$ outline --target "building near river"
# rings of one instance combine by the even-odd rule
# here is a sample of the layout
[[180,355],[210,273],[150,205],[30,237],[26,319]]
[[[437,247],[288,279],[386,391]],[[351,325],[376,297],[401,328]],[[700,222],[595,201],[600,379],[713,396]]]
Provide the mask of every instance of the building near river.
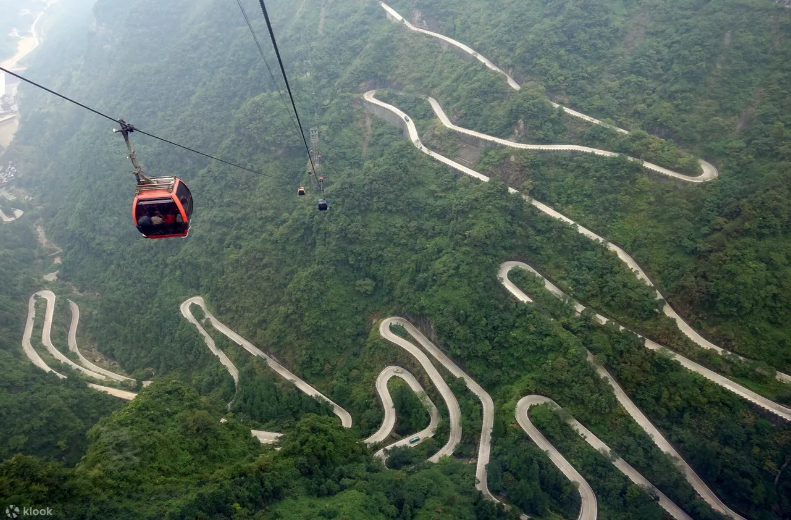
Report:
[[12,86],[7,80],[5,72],[0,72],[0,117],[18,114],[18,105],[16,97],[17,90],[16,86]]
[[[5,186],[10,183],[14,180],[17,174],[17,169],[12,162],[5,167],[0,167],[0,187]],[[1,196],[9,200],[15,200],[16,197],[3,188],[0,192],[0,196]]]

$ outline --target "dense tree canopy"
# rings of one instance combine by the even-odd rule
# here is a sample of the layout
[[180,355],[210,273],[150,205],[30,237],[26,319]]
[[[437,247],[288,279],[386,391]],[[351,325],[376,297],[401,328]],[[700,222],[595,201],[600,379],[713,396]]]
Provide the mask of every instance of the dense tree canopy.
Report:
[[[612,253],[508,192],[508,185],[525,191],[631,251],[679,311],[719,343],[766,364],[749,367],[713,356],[697,358],[777,399],[790,399],[769,368],[791,368],[789,333],[788,86],[789,13],[764,0],[698,0],[393,1],[408,19],[459,38],[513,72],[525,88],[513,92],[500,75],[388,20],[377,2],[271,1],[271,13],[304,126],[319,128],[330,212],[319,213],[296,130],[238,11],[216,0],[97,2],[87,14],[83,0],[64,0],[69,23],[53,31],[26,74],[146,130],[264,173],[256,176],[134,134],[136,149],[148,172],[183,176],[196,196],[195,220],[187,241],[144,241],[128,221],[132,182],[124,146],[101,120],[25,86],[23,124],[5,158],[20,163],[19,188],[34,198],[24,219],[0,229],[0,360],[6,369],[0,383],[0,414],[35,406],[29,425],[12,418],[0,431],[0,504],[48,503],[64,518],[514,518],[519,510],[540,518],[575,517],[579,494],[514,422],[514,402],[530,392],[553,398],[695,518],[718,518],[644,432],[633,423],[586,359],[584,347],[594,352],[715,491],[744,516],[772,520],[790,517],[789,427],[642,346],[631,335],[578,318],[527,276],[513,279],[536,297],[536,305],[519,304],[495,278],[501,261],[524,259],[584,304],[689,355],[698,350],[658,312],[662,303]],[[87,311],[80,337],[137,379],[155,381],[126,406],[88,389],[76,374],[60,382],[27,364],[19,347],[29,295],[39,289],[48,251],[37,250],[34,221],[64,250],[59,282],[46,285],[65,298],[78,288]],[[624,158],[529,154],[488,148],[474,166],[494,178],[486,184],[458,175],[416,150],[400,131],[366,111],[360,94],[372,88],[411,115],[431,146],[451,156],[463,155],[470,145],[437,125],[425,96],[434,96],[458,125],[525,142],[568,142],[612,149],[694,174],[699,154],[718,165],[721,177],[703,186],[679,185],[655,178]],[[474,465],[482,421],[480,401],[460,381],[444,373],[462,408],[463,438],[455,459],[424,463],[448,439],[447,409],[414,357],[378,338],[378,320],[391,314],[409,317],[492,395],[497,407],[489,475],[490,490],[515,507],[508,513],[475,491]],[[360,441],[379,427],[383,415],[373,385],[381,368],[397,363],[417,376],[444,417],[438,433],[419,447],[392,452],[387,471]],[[666,518],[662,509],[548,412],[538,408],[535,422],[591,483],[607,518]],[[344,430],[325,404],[307,398],[238,346],[208,331],[241,371],[238,387],[178,310],[181,301],[200,294],[219,319],[352,413],[355,426]],[[409,390],[395,390],[402,436],[425,425],[425,411]],[[628,136],[571,119],[546,103],[545,96],[634,131]],[[284,432],[280,452],[261,445],[249,433],[253,427]],[[298,185],[310,186],[308,198],[294,196]],[[252,22],[260,37],[267,31],[257,15]]]

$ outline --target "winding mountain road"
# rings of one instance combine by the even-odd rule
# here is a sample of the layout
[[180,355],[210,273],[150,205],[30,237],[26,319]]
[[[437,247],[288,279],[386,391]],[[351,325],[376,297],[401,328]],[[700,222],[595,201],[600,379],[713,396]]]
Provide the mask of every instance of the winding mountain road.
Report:
[[447,442],[436,454],[429,458],[429,461],[438,462],[441,457],[451,456],[461,440],[461,413],[458,401],[442,376],[423,351],[411,342],[397,335],[390,330],[391,325],[406,327],[409,322],[402,318],[392,317],[381,321],[379,328],[379,333],[382,338],[404,349],[416,359],[424,369],[432,382],[439,392],[445,402],[449,415],[449,437]]
[[[585,153],[605,157],[616,157],[623,154],[583,146],[559,144],[555,145],[549,144],[536,145],[519,143],[481,133],[455,125],[450,120],[438,102],[433,97],[428,97],[429,102],[438,118],[445,127],[460,133],[500,145],[525,150],[552,151],[569,151]],[[661,174],[691,182],[704,182],[712,180],[718,176],[718,170],[707,161],[698,160],[704,172],[699,176],[693,177],[664,168],[655,164],[631,157],[625,156],[630,161],[640,163],[642,167]]]
[[5,223],[10,223],[15,221],[22,217],[24,213],[24,211],[17,209],[13,210],[13,217],[8,216],[0,209],[0,220]]
[[[482,63],[488,68],[505,76],[509,86],[515,90],[520,90],[521,86],[508,74],[470,47],[444,35],[416,27],[405,19],[392,8],[383,2],[379,2],[390,18],[404,25],[410,30],[428,35],[437,38],[458,48],[470,55]],[[650,163],[643,163],[647,169],[685,181],[697,183],[710,181],[719,176],[718,170],[711,164],[699,158],[698,162],[703,170],[703,174],[695,177],[674,172]],[[624,134],[629,134],[629,131],[620,128],[548,100],[554,108],[560,108],[566,113],[584,121],[609,128]],[[585,147],[577,147],[555,148],[562,145],[550,145],[531,148],[538,145],[526,145],[526,149],[549,150],[571,150],[607,156],[616,154]],[[460,131],[483,139],[492,140],[496,139],[491,136],[456,127]],[[519,144],[505,141],[506,145],[511,146]]]
[[[690,339],[700,347],[713,350],[719,353],[733,355],[746,361],[746,359],[730,352],[710,342],[704,338],[685,322],[668,303],[634,259],[621,248],[598,235],[548,206],[525,195],[521,196],[542,212],[553,218],[569,224],[581,234],[597,242],[601,243],[608,249],[616,254],[620,260],[626,264],[640,280],[656,290],[656,298],[664,301],[663,310],[664,314],[674,320],[681,331]],[[375,98],[376,89],[364,93],[364,100],[378,109],[384,109],[398,116],[400,125],[406,129],[410,140],[416,148],[438,161],[458,171],[484,182],[489,182],[490,178],[472,169],[458,163],[426,148],[422,143],[413,120],[405,113],[396,107]],[[791,382],[791,376],[781,372],[777,372],[776,376],[778,380],[787,383]],[[509,188],[509,193],[520,194],[516,189]]]
[[[109,379],[105,375],[79,365],[75,363],[63,354],[52,344],[51,337],[51,330],[54,312],[56,297],[52,291],[46,290],[34,294],[31,298],[40,297],[45,299],[47,303],[46,308],[44,326],[42,332],[42,342],[50,354],[57,360],[62,363],[67,365],[73,369],[95,379],[104,380]],[[34,317],[35,315],[35,307],[34,309]]]
[[[629,399],[608,374],[605,378],[616,388],[616,395],[620,395],[622,403],[630,414],[654,439],[660,449],[677,458],[690,483],[703,498],[716,510],[726,513],[738,520],[743,518],[728,508],[702,481]],[[396,115],[400,126],[405,129],[409,139],[420,151],[456,170],[485,182],[489,181],[488,177],[432,151],[423,146],[413,121],[401,110],[375,98],[375,90],[364,93],[364,99],[375,107],[386,110]],[[787,409],[733,382],[690,360],[676,355],[676,359],[686,368],[696,372],[727,389],[784,418],[788,418]],[[577,231],[591,239],[602,243],[609,249],[615,252],[620,259],[629,266],[636,276],[650,286],[654,286],[637,263],[623,250],[544,204],[523,195],[533,206],[551,217],[572,225]],[[697,334],[681,319],[669,305],[664,304],[664,313],[675,319],[681,330],[701,347],[706,348],[715,347]],[[509,281],[506,275],[500,277],[508,290],[522,301],[532,301]],[[661,349],[661,346],[647,339],[646,344],[647,348]],[[778,379],[785,381],[791,380],[786,374],[778,373]],[[519,193],[516,189],[509,188],[509,193]],[[661,294],[657,291],[657,299],[664,299]],[[727,352],[717,347],[718,352]]]
[[[31,341],[35,321],[36,311],[35,307],[36,303],[36,293],[29,298],[28,309],[28,314],[22,340],[23,350],[30,361],[37,367],[46,372],[50,372],[62,379],[66,377],[50,368],[43,360],[33,347]],[[51,327],[51,320],[48,326]],[[46,322],[44,327],[47,328]]]
[[117,381],[123,381],[134,382],[134,379],[118,374],[102,368],[96,365],[82,355],[78,348],[76,336],[77,330],[79,324],[80,314],[79,306],[69,299],[70,308],[72,315],[72,319],[68,336],[68,342],[69,350],[77,355],[83,366],[96,373],[98,373]]
[[236,387],[239,383],[239,375],[238,370],[225,353],[218,349],[214,340],[206,331],[194,316],[190,309],[191,305],[197,304],[198,300],[203,301],[201,297],[195,297],[187,300],[181,304],[180,309],[181,314],[193,325],[194,325],[204,340],[207,346],[214,355],[219,358],[222,365],[225,366],[229,373],[232,377]]
[[[42,341],[50,352],[55,349],[50,340],[52,321],[54,310],[55,295],[49,291],[42,291],[31,296],[28,305],[28,314],[22,340],[23,350],[30,361],[43,371],[54,374],[63,380],[67,377],[50,368],[43,360],[32,346],[31,339],[35,321],[36,312],[35,308],[37,296],[44,297],[47,301],[47,308],[42,335]],[[127,401],[133,399],[137,394],[119,389],[88,383],[89,387]],[[69,360],[58,351],[59,355],[70,362],[66,363],[87,375],[94,374],[97,379],[106,379],[102,375],[80,367]]]
[[[375,455],[383,460],[387,458],[387,452],[395,447],[406,446],[410,447],[418,445],[428,438],[433,437],[440,420],[438,409],[426,394],[423,388],[414,376],[408,371],[398,366],[387,366],[378,376],[376,382],[376,390],[381,400],[384,412],[384,417],[381,427],[363,442],[370,445],[382,442],[388,438],[394,429],[396,420],[396,412],[393,400],[387,386],[389,381],[394,377],[401,378],[420,398],[430,415],[430,423],[425,429],[404,438],[377,451]],[[410,443],[410,439],[416,436],[420,439],[414,443]]]
[[[455,377],[463,379],[469,390],[481,400],[482,406],[482,426],[476,468],[476,487],[489,499],[497,501],[488,489],[487,474],[486,467],[490,459],[491,443],[494,415],[494,403],[490,396],[482,387],[463,371],[437,347],[407,320],[403,318],[394,317],[384,320],[380,326],[380,335],[402,347],[406,348],[403,344],[410,345],[414,350],[414,346],[410,342],[401,338],[390,331],[390,324],[403,326],[409,334],[413,338],[429,353],[436,359]],[[457,400],[442,379],[444,385],[455,404],[459,419],[457,445],[461,438],[460,411]],[[428,372],[427,364],[420,362]],[[439,387],[433,376],[432,380],[439,389]],[[432,364],[431,369],[435,370]]]
[[275,371],[278,375],[291,382],[305,394],[317,399],[328,402],[332,407],[333,413],[338,416],[344,428],[352,428],[352,418],[351,414],[336,404],[320,392],[298,377],[272,357],[265,354],[257,347],[227,327],[206,308],[206,303],[201,296],[195,296],[181,304],[181,314],[196,327],[211,351],[229,371],[234,378],[234,382],[239,383],[239,372],[228,357],[218,349],[214,342],[192,313],[191,306],[196,305],[200,307],[206,317],[215,329],[219,332],[254,356],[262,358],[271,369]]
[[[714,510],[730,516],[738,520],[745,520],[740,515],[732,510],[715,494],[686,462],[667,439],[659,431],[628,396],[604,367],[596,363],[593,355],[588,350],[587,359],[594,367],[599,375],[610,384],[619,403],[632,418],[652,439],[659,449],[671,457],[679,468],[683,471],[687,481],[695,490]],[[511,261],[502,263],[497,276],[505,288],[522,303],[533,303],[532,299],[508,279],[508,273],[515,268],[524,269],[542,278],[546,289],[554,295],[563,300],[569,300],[563,292],[529,265],[522,262]],[[585,310],[584,306],[575,301],[571,300],[578,314]],[[595,319],[604,325],[608,320],[596,313]],[[710,371],[690,361],[690,363],[706,371]],[[690,370],[699,373],[696,369],[684,366]],[[769,402],[774,405],[783,408],[775,403]]]
[[579,473],[542,434],[531,422],[528,415],[529,408],[535,405],[543,404],[550,400],[540,396],[530,395],[522,398],[518,401],[516,409],[516,418],[520,426],[539,448],[547,454],[553,464],[573,483],[577,486],[581,499],[581,508],[577,520],[597,520],[597,501],[596,496],[589,484]]
[[[700,375],[731,392],[766,410],[771,412],[786,420],[791,421],[791,409],[768,399],[717,373],[689,359],[618,324],[595,312],[594,317],[601,325],[611,322],[623,330],[633,333],[643,341],[646,348],[656,351],[661,349],[687,369]],[[533,301],[508,279],[508,273],[515,268],[526,270],[541,278],[547,290],[560,299],[571,301],[577,313],[581,313],[587,308],[570,298],[535,269],[522,262],[511,261],[501,264],[498,277],[509,292],[514,295],[521,301],[528,303]]]
[[191,306],[196,305],[200,307],[214,328],[253,355],[264,359],[269,367],[286,380],[290,381],[300,390],[307,395],[327,402],[332,406],[334,414],[339,417],[343,426],[348,429],[352,426],[352,417],[346,410],[342,408],[284,367],[276,360],[266,354],[219,321],[207,308],[202,297],[198,296],[186,300],[181,306],[181,313],[187,320],[195,326],[211,350],[220,360],[234,377],[234,381],[238,384],[238,371],[231,361],[216,346],[211,338],[191,312]]
[[[528,395],[519,400],[516,409],[516,418],[519,424],[532,440],[543,450],[548,453],[551,460],[569,480],[576,483],[581,496],[581,509],[577,520],[597,520],[597,502],[595,494],[590,486],[565,458],[555,449],[530,421],[529,416],[529,409],[533,406],[547,404],[556,410],[561,408],[552,400],[543,396],[533,395]],[[677,520],[692,520],[692,518],[667,497],[644,477],[626,462],[611,451],[609,447],[580,423],[571,417],[564,419],[590,446],[604,455],[626,476],[635,484],[658,497],[658,504]]]

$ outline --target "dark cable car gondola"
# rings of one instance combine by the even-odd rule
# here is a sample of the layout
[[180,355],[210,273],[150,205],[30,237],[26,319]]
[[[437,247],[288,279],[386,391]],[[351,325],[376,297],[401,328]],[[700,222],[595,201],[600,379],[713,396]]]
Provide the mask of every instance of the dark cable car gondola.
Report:
[[317,206],[319,211],[327,211],[329,207],[327,201],[323,199],[321,199],[320,201],[319,199]]
[[187,237],[193,210],[193,200],[190,190],[183,181],[174,176],[164,177],[148,177],[143,171],[136,158],[135,152],[129,139],[129,133],[134,132],[135,128],[120,119],[121,130],[115,130],[123,135],[134,167],[137,184],[132,209],[133,221],[139,232],[146,238],[154,239]]

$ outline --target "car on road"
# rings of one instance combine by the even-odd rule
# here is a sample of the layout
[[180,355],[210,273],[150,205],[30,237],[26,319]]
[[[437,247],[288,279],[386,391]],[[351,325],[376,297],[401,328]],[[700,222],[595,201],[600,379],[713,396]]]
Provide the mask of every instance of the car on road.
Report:
[[404,116],[404,120],[407,122],[411,121],[410,120],[408,116]]
[[409,443],[412,444],[413,444],[417,443],[420,439],[420,437],[418,436],[416,436],[410,439],[409,438]]

